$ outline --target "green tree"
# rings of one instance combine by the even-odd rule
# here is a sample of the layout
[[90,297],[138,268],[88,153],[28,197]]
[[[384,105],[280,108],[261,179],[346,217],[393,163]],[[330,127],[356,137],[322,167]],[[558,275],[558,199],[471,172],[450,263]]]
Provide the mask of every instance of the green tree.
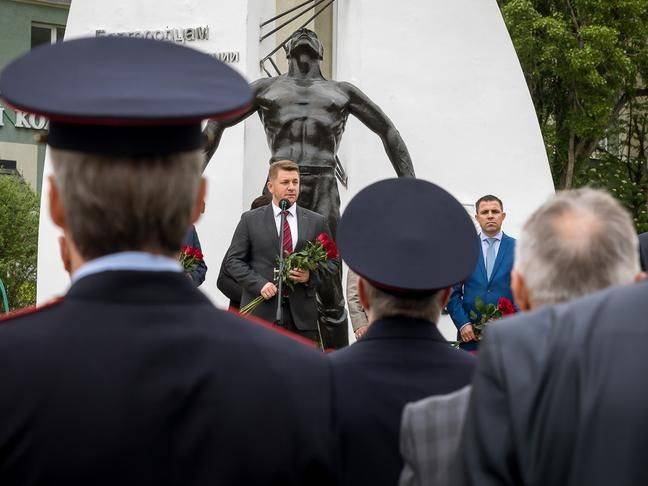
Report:
[[[499,5],[514,44],[532,96],[542,131],[556,186],[560,188],[570,188],[576,183],[588,182],[587,174],[592,174],[590,164],[591,157],[618,122],[621,115],[637,98],[648,95],[644,80],[648,80],[648,0],[499,0]],[[605,160],[614,166],[613,173],[629,161],[616,154],[607,154]]]
[[6,286],[10,308],[15,309],[35,304],[36,292],[37,243],[38,237],[39,205],[37,194],[19,176],[0,176],[0,277]]

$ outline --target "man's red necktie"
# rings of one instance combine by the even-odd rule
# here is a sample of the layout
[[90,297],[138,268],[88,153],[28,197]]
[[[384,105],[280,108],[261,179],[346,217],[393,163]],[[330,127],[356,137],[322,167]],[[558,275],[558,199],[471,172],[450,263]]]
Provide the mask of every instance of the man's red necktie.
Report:
[[283,226],[283,239],[282,246],[284,253],[292,253],[293,249],[292,237],[289,223],[288,222],[288,218],[290,213],[287,211],[283,211],[282,214],[285,215]]

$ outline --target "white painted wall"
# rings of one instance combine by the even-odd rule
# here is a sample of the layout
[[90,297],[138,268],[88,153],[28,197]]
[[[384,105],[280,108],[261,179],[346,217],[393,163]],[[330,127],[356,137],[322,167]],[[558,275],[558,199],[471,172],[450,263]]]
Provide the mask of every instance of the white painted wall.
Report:
[[[96,30],[102,29],[109,33],[192,27],[208,25],[210,29],[209,41],[186,43],[190,46],[208,52],[240,51],[240,61],[232,65],[251,80],[259,77],[258,63],[259,57],[258,28],[260,17],[269,18],[274,12],[274,0],[238,0],[234,1],[196,0],[85,0],[72,2],[66,32],[66,40],[77,37],[94,36]],[[258,156],[255,152],[265,147],[265,138],[254,133],[252,144],[245,144],[246,128],[242,125],[226,130],[219,148],[206,170],[209,187],[206,212],[197,227],[209,268],[207,280],[202,289],[218,303],[225,303],[225,298],[216,290],[216,281],[221,259],[227,248],[243,207],[250,204],[242,196],[250,185],[247,181],[256,175],[252,169],[248,170],[245,155],[256,160]],[[56,239],[60,233],[50,222],[47,197],[42,197],[39,237],[38,274],[38,302],[43,301],[65,292],[69,282],[60,263]],[[259,163],[259,172],[267,170],[267,155]],[[44,181],[52,169],[46,158]],[[45,181],[45,196],[49,188]]]
[[[535,112],[520,66],[495,0],[411,0],[395,3],[391,0],[337,0],[337,51],[335,71],[337,79],[352,82],[379,104],[398,128],[410,151],[417,176],[442,185],[470,209],[477,198],[489,192],[503,199],[507,215],[504,231],[515,237],[529,214],[553,192],[553,185]],[[394,175],[379,139],[357,121],[350,119],[339,153],[349,175],[349,190],[342,193],[342,205],[367,184]],[[446,318],[442,327],[449,338],[455,331]]]

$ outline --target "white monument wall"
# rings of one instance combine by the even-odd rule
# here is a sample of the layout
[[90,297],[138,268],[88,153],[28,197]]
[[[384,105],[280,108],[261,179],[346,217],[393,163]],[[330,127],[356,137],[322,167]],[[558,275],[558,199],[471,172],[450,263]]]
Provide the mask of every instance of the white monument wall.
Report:
[[[548,163],[534,109],[516,54],[495,0],[410,0],[403,2],[388,0],[337,0],[337,52],[335,64],[336,79],[348,81],[356,85],[378,104],[392,120],[408,146],[417,176],[439,184],[458,198],[473,215],[475,199],[485,194],[495,194],[503,200],[507,214],[504,231],[516,237],[523,222],[554,190]],[[379,138],[350,116],[339,154],[349,176],[349,189],[342,192],[342,205],[367,184],[395,174],[385,154]],[[454,339],[455,328],[448,317],[444,317],[440,326],[446,337]]]

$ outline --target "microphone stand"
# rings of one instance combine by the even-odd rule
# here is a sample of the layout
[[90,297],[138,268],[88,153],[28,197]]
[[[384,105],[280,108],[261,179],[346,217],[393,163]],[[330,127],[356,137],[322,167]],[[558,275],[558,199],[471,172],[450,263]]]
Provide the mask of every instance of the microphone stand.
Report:
[[289,206],[289,201],[282,199],[279,204],[281,212],[279,239],[279,266],[278,277],[277,305],[275,321],[275,325],[281,326],[283,318],[282,300],[283,298],[283,279],[280,277],[283,275],[284,267],[284,253],[283,249],[284,227],[286,219],[286,215],[284,212]]

